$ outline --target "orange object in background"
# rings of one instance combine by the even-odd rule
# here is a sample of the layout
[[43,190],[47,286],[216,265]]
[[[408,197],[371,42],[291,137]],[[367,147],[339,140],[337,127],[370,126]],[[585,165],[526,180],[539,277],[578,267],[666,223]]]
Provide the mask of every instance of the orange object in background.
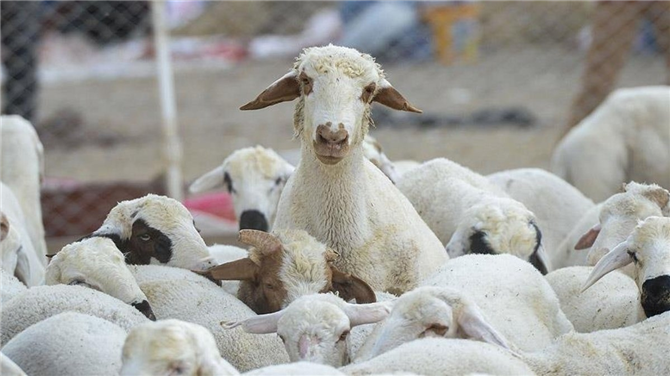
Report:
[[478,19],[481,9],[481,5],[474,3],[466,3],[464,4],[458,4],[434,6],[428,6],[422,12],[422,16],[429,24],[433,32],[433,41],[435,48],[436,55],[441,63],[447,65],[457,62],[473,63],[478,59],[478,53],[480,36],[479,23]]

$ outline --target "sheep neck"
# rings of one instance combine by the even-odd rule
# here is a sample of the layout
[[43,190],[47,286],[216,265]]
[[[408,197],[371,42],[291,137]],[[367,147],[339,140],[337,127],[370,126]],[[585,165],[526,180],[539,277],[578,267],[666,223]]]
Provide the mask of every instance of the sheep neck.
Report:
[[352,147],[349,155],[335,165],[325,165],[318,160],[312,148],[303,144],[301,161],[296,171],[296,176],[301,183],[298,185],[309,189],[301,193],[309,204],[307,210],[311,213],[310,218],[313,222],[305,224],[308,232],[342,254],[364,243],[366,223],[368,219],[368,209],[366,203],[366,188],[369,183],[365,173],[363,152],[360,144]]

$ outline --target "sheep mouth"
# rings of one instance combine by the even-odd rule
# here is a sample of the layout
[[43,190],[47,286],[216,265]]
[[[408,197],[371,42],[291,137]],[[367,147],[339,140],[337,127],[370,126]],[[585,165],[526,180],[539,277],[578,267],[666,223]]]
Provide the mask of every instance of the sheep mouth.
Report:
[[325,164],[332,165],[336,164],[342,160],[343,158],[347,156],[350,149],[346,139],[338,143],[326,142],[320,142],[318,141],[314,142],[314,147],[315,153],[317,157],[321,162]]

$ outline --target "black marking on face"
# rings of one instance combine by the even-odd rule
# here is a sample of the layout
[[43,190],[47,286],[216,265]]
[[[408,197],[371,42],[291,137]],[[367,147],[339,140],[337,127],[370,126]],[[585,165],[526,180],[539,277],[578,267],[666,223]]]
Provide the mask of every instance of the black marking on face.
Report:
[[535,229],[536,233],[536,242],[533,253],[531,255],[528,260],[542,275],[546,275],[548,272],[547,267],[538,255],[541,244],[542,239],[542,235],[541,231],[533,221],[529,224]]
[[644,310],[647,317],[651,317],[665,312],[670,311],[670,275],[663,275],[658,277],[646,280],[642,286],[642,291],[641,302]]
[[224,178],[224,183],[228,192],[232,194],[232,193],[236,193],[235,192],[233,185],[232,180],[228,172],[225,172],[224,175],[223,180]]
[[150,226],[142,219],[138,219],[133,223],[131,237],[125,241],[125,248],[120,250],[126,254],[126,261],[131,264],[149,264],[152,257],[163,263],[169,262],[172,257],[172,242],[169,237],[160,231]]
[[130,304],[152,321],[156,321],[156,318],[152,309],[148,301],[146,300],[141,301],[143,302]]
[[470,243],[470,253],[477,254],[497,254],[490,246],[485,239],[486,235],[483,231],[476,231],[469,237]]

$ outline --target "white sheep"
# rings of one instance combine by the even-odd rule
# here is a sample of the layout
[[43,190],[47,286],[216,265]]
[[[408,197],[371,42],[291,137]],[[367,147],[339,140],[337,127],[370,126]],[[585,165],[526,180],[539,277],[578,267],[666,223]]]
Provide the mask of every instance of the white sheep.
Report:
[[390,310],[391,302],[364,304],[354,304],[348,303],[334,294],[313,294],[300,297],[285,308],[277,312],[253,317],[240,321],[226,322],[221,324],[227,329],[232,329],[240,325],[246,332],[258,334],[276,333],[282,340],[291,362],[305,361],[339,367],[349,363],[352,356],[349,343],[350,335],[353,328],[359,325],[375,323],[385,318]]
[[27,290],[27,287],[22,283],[13,275],[3,269],[0,269],[0,303],[5,304],[11,299]]
[[33,287],[13,298],[8,302],[4,304],[0,313],[0,323],[2,321],[1,344],[6,344],[10,339],[30,326],[47,318],[66,311],[73,311],[98,317],[109,321],[121,327],[126,331],[134,326],[148,321],[148,319],[137,310],[119,300],[101,292],[80,286],[62,285],[40,286]]
[[[590,247],[587,256],[587,264],[593,266],[605,255],[616,246],[626,239],[640,221],[650,216],[664,216],[670,214],[670,192],[654,184],[640,184],[633,182],[624,185],[624,192],[616,194],[606,200],[601,206],[599,214],[599,221],[583,234],[579,241],[573,246],[577,251]],[[634,277],[632,265],[622,270],[629,276]]]
[[634,280],[622,273],[617,272],[606,275],[601,281],[585,291],[581,291],[593,268],[585,266],[573,266],[556,270],[544,276],[555,291],[560,303],[561,309],[573,325],[577,332],[585,333],[608,329],[614,329],[629,326],[641,321],[646,318],[640,302],[640,294]]
[[120,369],[121,363],[120,353],[126,336],[126,331],[118,326],[106,320],[88,315],[74,312],[66,312],[48,318],[29,327],[3,346],[2,351],[29,375],[34,376],[104,375],[117,376]]
[[536,223],[535,215],[521,203],[509,197],[485,177],[467,168],[445,158],[439,158],[426,162],[404,174],[396,186],[406,196],[429,226],[445,246],[451,258],[470,253],[487,253],[491,254],[508,253],[530,262],[544,273],[551,269],[550,264],[542,248],[542,234]]
[[219,324],[221,320],[240,320],[255,316],[255,313],[239,300],[209,281],[198,282],[187,280],[158,280],[139,284],[140,288],[144,291],[158,319],[178,319],[203,326],[212,332],[221,355],[236,368],[241,371],[246,371],[255,368],[287,362],[288,360],[280,340],[275,336],[268,335],[260,336],[237,331],[226,331]]
[[[586,212],[583,216],[573,227],[565,238],[561,242],[558,246],[554,254],[562,256],[553,258],[557,260],[561,259],[564,261],[552,264],[553,270],[558,270],[562,268],[573,266],[583,266],[588,265],[588,253],[587,249],[591,248],[581,241],[585,234],[590,234],[593,225],[599,222],[599,215],[604,203],[599,203]],[[581,243],[580,250],[574,247]],[[594,235],[593,240],[596,240]]]
[[214,338],[210,332],[202,326],[179,320],[169,319],[139,325],[132,329],[128,334],[123,345],[122,356],[121,376],[167,376],[172,375],[195,376],[209,376],[240,375],[236,369],[221,357]]
[[530,351],[538,350],[550,344],[559,336],[574,329],[572,325],[560,309],[560,305],[555,293],[544,277],[528,263],[510,255],[476,255],[472,254],[453,259],[441,267],[439,271],[422,283],[425,286],[433,286],[455,289],[466,293],[477,305],[486,316],[491,325],[521,350]]
[[553,269],[560,268],[565,264],[567,255],[558,253],[560,243],[566,238],[575,225],[589,210],[595,206],[593,202],[570,184],[552,173],[536,168],[524,168],[498,172],[487,176],[489,180],[513,199],[519,201],[535,215],[537,225],[542,231],[542,242]]
[[197,193],[221,187],[225,187],[232,197],[235,214],[240,229],[256,229],[269,232],[274,221],[279,198],[286,182],[293,172],[295,168],[272,150],[260,146],[238,149],[225,159],[221,165],[199,177],[189,187],[190,193]]
[[4,376],[27,376],[25,372],[17,365],[10,359],[2,353],[0,353],[0,373]]
[[558,338],[555,343],[541,351],[522,354],[522,359],[539,375],[561,374],[570,375],[632,375],[648,376],[665,375],[670,373],[670,362],[667,351],[670,346],[670,311],[625,328],[598,331],[591,333],[568,333]]
[[180,202],[168,197],[150,194],[143,197],[118,203],[109,213],[102,226],[91,234],[92,237],[107,237],[113,240],[117,246],[126,256],[126,262],[133,264],[162,264],[196,270],[203,270],[215,265],[208,249],[195,226],[193,218],[189,212]]
[[358,363],[354,363],[340,369],[340,371],[348,375],[415,373],[421,375],[465,375],[475,373],[483,373],[495,375],[533,375],[532,370],[521,360],[514,356],[508,351],[498,346],[480,342],[460,339],[425,338],[407,343],[369,360]]
[[10,187],[18,199],[21,208],[25,216],[25,221],[28,235],[35,249],[38,260],[45,266],[47,250],[45,239],[45,233],[42,220],[41,195],[41,182],[44,177],[44,153],[43,146],[32,124],[18,115],[0,116],[0,180]]
[[249,252],[249,257],[220,265],[202,273],[215,280],[240,280],[237,297],[257,313],[261,314],[278,311],[300,296],[327,291],[336,291],[346,300],[355,299],[359,303],[367,303],[374,302],[376,297],[374,292],[366,282],[354,275],[343,273],[333,265],[340,255],[330,249],[303,230],[276,230],[271,234],[262,231],[246,229],[240,231],[239,241],[252,246]]
[[616,246],[596,264],[589,277],[584,284],[583,290],[587,289],[609,272],[633,263],[635,280],[641,296],[641,304],[647,317],[657,315],[670,310],[670,217],[649,217],[640,222],[627,239]]
[[66,246],[52,258],[46,270],[45,279],[45,285],[63,284],[68,285],[79,285],[100,291],[118,299],[136,308],[152,321],[155,317],[145,295],[140,289],[136,281],[125,263],[124,256],[116,247],[111,239],[98,237],[84,239]]
[[396,170],[394,163],[390,161],[390,160],[383,151],[380,143],[373,137],[369,134],[366,134],[362,143],[363,152],[364,156],[378,168],[395,184],[401,176]]
[[305,49],[289,72],[266,88],[256,99],[241,107],[242,110],[256,110],[282,102],[298,99],[294,117],[294,134],[301,139],[301,160],[281,195],[274,225],[275,229],[303,229],[341,255],[334,263],[341,271],[354,274],[366,281],[376,290],[394,293],[408,291],[448,259],[439,241],[389,179],[363,156],[362,143],[371,123],[371,103],[375,101],[395,109],[420,113],[386,79],[380,67],[371,56],[349,48],[330,45]]
[[257,369],[244,373],[243,376],[287,376],[285,375],[297,376],[301,375],[308,376],[345,376],[345,374],[330,366],[308,362],[296,362],[292,363],[270,366]]
[[29,224],[18,200],[11,188],[0,181],[0,249],[2,252],[2,268],[10,273],[16,275],[19,280],[28,286],[35,286],[41,284],[44,277],[44,264],[41,259],[46,257],[38,253],[33,244],[28,231]]
[[670,188],[670,86],[653,86],[635,88],[619,89],[610,94],[602,104],[568,133],[556,147],[551,162],[552,170],[596,202],[602,201],[617,192],[622,183],[632,180],[659,184]]

